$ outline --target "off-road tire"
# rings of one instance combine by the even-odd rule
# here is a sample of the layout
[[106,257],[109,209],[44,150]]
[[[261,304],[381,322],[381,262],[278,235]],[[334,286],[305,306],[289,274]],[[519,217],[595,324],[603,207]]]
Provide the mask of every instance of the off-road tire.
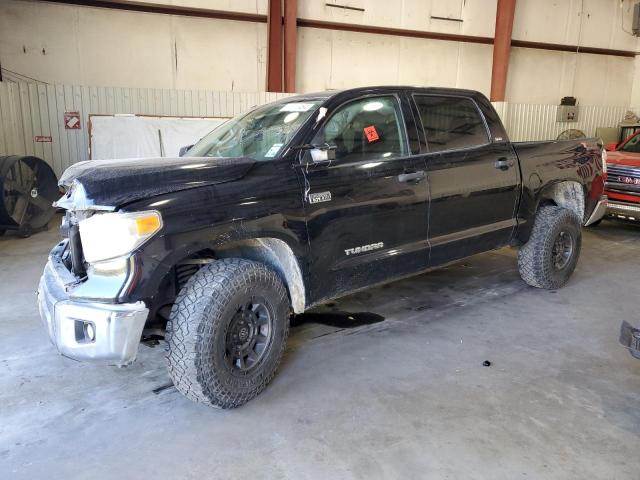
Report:
[[[275,272],[263,264],[242,259],[221,259],[203,267],[190,278],[179,294],[172,308],[166,334],[166,355],[169,374],[176,388],[187,397],[194,401],[218,408],[234,408],[242,405],[262,392],[275,374],[285,348],[289,327],[289,298],[283,282]],[[272,318],[271,338],[259,363],[250,372],[237,372],[228,363],[228,356],[225,352],[227,331],[243,302],[250,301],[257,296],[263,300]]]
[[[576,266],[579,257],[581,246],[581,222],[578,216],[570,210],[555,206],[545,206],[540,208],[536,214],[531,235],[527,243],[520,248],[518,259],[519,273],[523,280],[528,284],[534,287],[548,289],[556,289],[561,287],[568,281]],[[573,247],[571,255],[565,266],[559,269],[555,267],[552,253],[555,243],[561,232],[569,233],[573,240]]]

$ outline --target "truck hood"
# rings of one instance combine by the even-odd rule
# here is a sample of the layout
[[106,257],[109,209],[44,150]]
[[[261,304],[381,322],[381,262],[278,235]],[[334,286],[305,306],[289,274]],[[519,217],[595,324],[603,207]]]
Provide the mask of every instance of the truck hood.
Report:
[[92,209],[112,210],[129,202],[172,192],[233,181],[244,177],[256,161],[249,158],[219,158],[179,157],[177,158],[149,158],[137,159],[84,161],[73,165],[64,172],[58,184],[65,189],[66,193],[56,204],[58,207],[77,210]]
[[607,153],[607,162],[613,164],[623,165],[633,167],[640,167],[640,154],[636,153],[620,151],[611,151]]

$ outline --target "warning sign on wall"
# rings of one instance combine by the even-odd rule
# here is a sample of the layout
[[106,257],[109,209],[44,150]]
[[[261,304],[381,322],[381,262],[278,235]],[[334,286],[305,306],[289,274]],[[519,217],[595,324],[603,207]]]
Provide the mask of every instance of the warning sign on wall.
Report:
[[79,112],[65,112],[64,119],[65,129],[80,129],[81,127],[80,116]]

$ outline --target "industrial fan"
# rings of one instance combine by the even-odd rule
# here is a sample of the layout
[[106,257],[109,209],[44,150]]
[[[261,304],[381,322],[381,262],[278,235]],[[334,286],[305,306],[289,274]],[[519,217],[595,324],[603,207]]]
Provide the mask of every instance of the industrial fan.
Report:
[[35,231],[46,228],[56,209],[51,205],[59,196],[56,175],[49,165],[41,159],[33,156],[5,156],[0,158],[0,235],[4,234],[6,230],[17,230],[19,235],[24,238],[28,237]]
[[567,129],[569,130],[565,130],[559,134],[556,140],[571,140],[575,139],[586,138],[586,134],[582,131],[577,129]]

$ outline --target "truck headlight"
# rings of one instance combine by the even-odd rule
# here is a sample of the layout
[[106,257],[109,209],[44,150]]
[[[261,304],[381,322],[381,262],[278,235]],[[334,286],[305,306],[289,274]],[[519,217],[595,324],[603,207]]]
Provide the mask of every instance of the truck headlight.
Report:
[[606,149],[603,146],[602,151],[602,164],[603,172],[606,176],[607,172],[607,161],[608,157]]
[[120,213],[104,213],[96,214],[79,222],[79,228],[85,260],[90,263],[107,260],[125,255],[133,251],[158,232],[162,227],[162,217],[158,211],[144,211],[142,212]]

